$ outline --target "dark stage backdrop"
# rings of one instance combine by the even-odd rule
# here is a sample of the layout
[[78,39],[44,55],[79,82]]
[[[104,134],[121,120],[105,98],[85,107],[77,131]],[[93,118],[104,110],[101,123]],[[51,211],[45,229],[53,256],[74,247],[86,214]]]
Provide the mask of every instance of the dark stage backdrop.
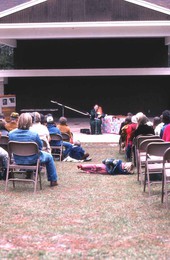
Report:
[[[103,107],[104,113],[109,114],[120,114],[125,115],[129,112],[136,113],[141,111],[150,116],[160,115],[164,109],[170,109],[170,77],[151,76],[147,77],[142,76],[140,77],[134,77],[130,76],[126,77],[80,77],[36,78],[10,78],[7,85],[5,87],[5,94],[16,94],[17,110],[19,113],[21,109],[43,108],[57,108],[59,112],[55,112],[55,116],[57,117],[61,116],[62,112],[61,107],[50,102],[52,100],[56,101],[77,110],[84,112],[90,112],[91,108],[97,103]],[[68,109],[65,109],[65,116],[70,117],[84,117],[83,115]]]

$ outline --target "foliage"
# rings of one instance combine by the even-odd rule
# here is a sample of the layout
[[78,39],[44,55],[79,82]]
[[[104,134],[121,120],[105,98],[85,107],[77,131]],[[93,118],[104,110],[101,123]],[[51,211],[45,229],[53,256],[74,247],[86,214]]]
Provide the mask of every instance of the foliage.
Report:
[[13,48],[8,46],[2,45],[0,45],[0,69],[12,69],[14,67],[13,60]]

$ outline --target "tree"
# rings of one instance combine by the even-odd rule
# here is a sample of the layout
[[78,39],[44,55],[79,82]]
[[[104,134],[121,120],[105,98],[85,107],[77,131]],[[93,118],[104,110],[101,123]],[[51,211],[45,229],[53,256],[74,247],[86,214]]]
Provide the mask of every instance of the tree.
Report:
[[5,45],[3,45],[1,43],[0,48],[0,69],[10,69],[14,68],[13,57],[13,48]]

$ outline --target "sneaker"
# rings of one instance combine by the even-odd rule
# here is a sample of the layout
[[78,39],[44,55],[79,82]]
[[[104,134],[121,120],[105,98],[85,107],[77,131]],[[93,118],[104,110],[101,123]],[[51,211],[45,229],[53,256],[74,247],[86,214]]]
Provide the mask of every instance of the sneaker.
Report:
[[93,160],[92,159],[88,157],[89,158],[84,159],[84,162],[89,161]]

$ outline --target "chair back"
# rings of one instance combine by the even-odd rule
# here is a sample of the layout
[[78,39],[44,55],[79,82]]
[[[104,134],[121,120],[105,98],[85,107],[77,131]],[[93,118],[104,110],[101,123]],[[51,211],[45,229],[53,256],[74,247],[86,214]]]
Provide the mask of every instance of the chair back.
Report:
[[162,157],[163,160],[163,156],[166,149],[170,147],[170,142],[154,142],[156,141],[149,143],[147,147],[147,151],[146,151],[148,155],[156,156],[158,157]]
[[[59,155],[59,160],[62,161],[63,149],[63,142],[61,142],[61,145],[52,145],[50,142],[51,151],[52,156],[53,154],[54,161]],[[51,140],[52,141],[63,141],[62,136],[63,135],[57,134],[50,134]]]
[[135,138],[135,143],[136,149],[138,149],[141,142],[148,139],[161,139],[160,136],[156,135],[148,134],[150,135],[140,135]]
[[8,153],[8,147],[9,137],[5,135],[2,135],[0,138],[0,147],[1,147],[7,151]]
[[64,140],[62,139],[62,135],[55,133],[57,134],[50,134],[50,136],[51,140],[60,141]]
[[13,141],[9,141],[8,144],[8,149],[10,154],[14,154],[18,156],[28,156],[35,155],[35,154],[39,155],[39,149],[37,143],[33,142],[21,142]]
[[70,138],[69,134],[65,133],[61,133],[63,141],[70,142]]
[[[38,181],[40,185],[40,189],[42,189],[41,178],[40,169],[41,171],[40,162],[40,157],[39,159],[40,154],[38,144],[35,142],[27,142],[9,141],[8,144],[9,158],[7,168],[6,182],[5,187],[5,191],[7,191],[7,187],[9,182],[11,181],[13,182],[13,186],[15,189],[15,182],[19,182],[32,183],[34,184],[34,194],[36,191],[37,187],[37,183]],[[13,158],[13,155],[22,156],[29,157],[27,156],[37,155],[37,160],[35,164],[36,165],[28,164],[16,164]],[[16,177],[16,175],[27,174],[28,171],[32,171],[34,173],[34,177],[29,179],[21,177],[20,178]]]

